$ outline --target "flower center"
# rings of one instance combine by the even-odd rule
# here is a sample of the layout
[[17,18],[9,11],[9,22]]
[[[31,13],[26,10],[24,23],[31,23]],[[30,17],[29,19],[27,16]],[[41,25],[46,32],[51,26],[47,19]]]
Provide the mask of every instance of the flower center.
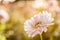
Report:
[[35,29],[39,27],[40,27],[41,22],[37,22],[33,28]]

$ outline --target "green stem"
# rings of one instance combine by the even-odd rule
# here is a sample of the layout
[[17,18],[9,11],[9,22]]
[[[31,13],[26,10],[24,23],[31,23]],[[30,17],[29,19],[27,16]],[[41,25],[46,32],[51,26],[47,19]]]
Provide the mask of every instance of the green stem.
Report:
[[50,40],[53,40],[53,36],[50,36]]
[[40,35],[40,39],[43,40],[42,35],[41,33]]

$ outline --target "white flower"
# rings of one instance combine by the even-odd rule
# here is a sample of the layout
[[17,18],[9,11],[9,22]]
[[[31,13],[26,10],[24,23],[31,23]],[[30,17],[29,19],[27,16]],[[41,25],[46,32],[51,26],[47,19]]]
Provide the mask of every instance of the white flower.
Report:
[[47,7],[48,10],[52,12],[60,12],[60,8],[59,8],[57,0],[48,0],[48,2],[47,3],[49,7]]
[[54,21],[52,17],[51,18],[51,14],[46,11],[41,12],[43,13],[37,14],[33,17],[30,19],[26,20],[24,24],[24,28],[27,33],[29,37],[33,37],[38,34],[42,34],[42,33],[47,31],[47,28],[48,26],[54,24],[52,22]]
[[32,6],[35,8],[46,7],[47,5],[45,0],[35,0]]
[[11,3],[17,1],[15,0],[3,0],[4,5],[5,4],[11,2]]
[[0,22],[5,23],[9,20],[9,16],[7,12],[5,10],[1,9],[0,10]]
[[1,3],[2,0],[0,0]]

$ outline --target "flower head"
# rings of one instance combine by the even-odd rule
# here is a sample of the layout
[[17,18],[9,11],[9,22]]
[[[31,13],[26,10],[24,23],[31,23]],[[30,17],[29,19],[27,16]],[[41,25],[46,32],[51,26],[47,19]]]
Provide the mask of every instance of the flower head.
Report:
[[0,0],[1,3],[2,0]]
[[33,37],[38,34],[42,34],[42,33],[47,31],[47,28],[48,26],[54,24],[52,22],[54,21],[52,17],[51,18],[51,14],[46,11],[43,11],[42,13],[34,15],[35,16],[30,19],[26,20],[24,24],[24,28],[27,33],[29,36],[29,37]]
[[42,7],[46,8],[47,5],[45,0],[35,0],[32,6],[35,8],[39,8]]
[[17,0],[3,0],[3,2],[4,4],[12,2],[10,3],[12,3],[16,1]]
[[5,10],[1,9],[0,10],[0,22],[5,23],[9,20],[9,16],[7,12]]

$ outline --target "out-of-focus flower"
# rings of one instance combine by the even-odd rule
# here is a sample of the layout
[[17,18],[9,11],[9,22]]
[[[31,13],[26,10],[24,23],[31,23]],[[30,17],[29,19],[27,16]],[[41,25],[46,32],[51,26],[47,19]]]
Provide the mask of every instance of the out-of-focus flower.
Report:
[[7,3],[12,2],[10,3],[17,1],[15,0],[3,0],[3,3]]
[[47,1],[48,7],[47,8],[49,11],[58,12],[60,11],[60,8],[59,8],[57,0],[49,0]]
[[0,10],[0,21],[1,23],[5,23],[9,20],[9,16],[7,12],[5,10],[1,9]]
[[2,0],[0,0],[1,3]]
[[45,0],[35,0],[32,6],[35,8],[39,8],[42,7],[46,8],[47,5]]
[[17,0],[15,0],[3,0],[6,2],[13,2]]
[[60,35],[60,32],[58,31],[56,31],[52,34],[57,37],[57,36],[60,36],[59,33]]
[[33,37],[37,35],[38,34],[42,34],[42,33],[47,31],[47,28],[48,26],[54,24],[52,23],[54,20],[51,16],[51,14],[46,11],[44,11],[40,14],[37,14],[33,17],[30,19],[26,20],[24,24],[24,28],[27,33],[29,37]]
[[60,8],[56,5],[57,6],[53,6],[49,8],[49,11],[54,12],[60,12]]
[[0,0],[0,2],[13,2],[17,0],[15,0]]

